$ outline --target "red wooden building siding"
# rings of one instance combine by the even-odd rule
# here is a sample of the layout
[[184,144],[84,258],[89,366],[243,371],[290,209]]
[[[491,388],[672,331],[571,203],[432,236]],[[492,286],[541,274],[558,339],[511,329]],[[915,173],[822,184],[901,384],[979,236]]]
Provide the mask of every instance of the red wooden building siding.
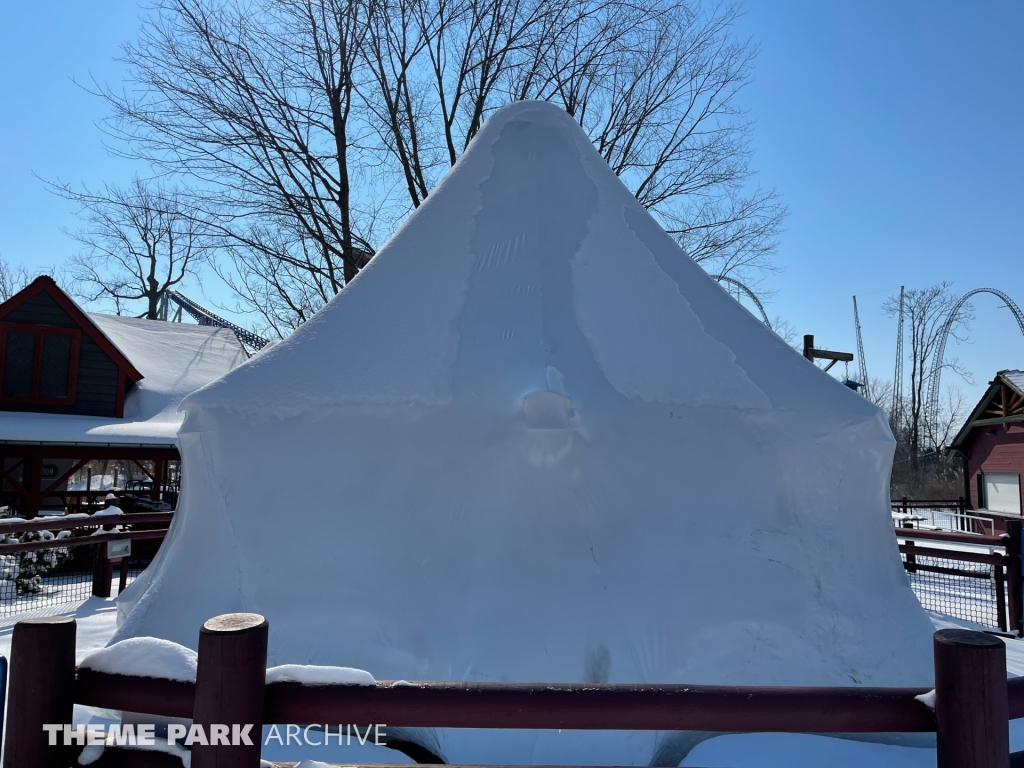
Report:
[[978,473],[1010,473],[1024,476],[1024,424],[1012,423],[1005,426],[1001,425],[980,426],[975,428],[968,444],[964,446],[968,460],[968,471],[971,497],[970,502],[973,509],[981,509],[978,493]]
[[[49,277],[42,276],[9,300],[0,304],[0,411],[45,412],[122,418],[126,388],[143,376],[81,310]],[[47,397],[39,391],[44,360],[42,354],[46,336],[69,335],[73,338],[67,382],[68,391],[62,397]],[[10,333],[35,334],[35,357],[29,364],[21,366],[14,372],[31,381],[31,391],[27,394],[16,392],[5,386],[8,377],[6,347]]]

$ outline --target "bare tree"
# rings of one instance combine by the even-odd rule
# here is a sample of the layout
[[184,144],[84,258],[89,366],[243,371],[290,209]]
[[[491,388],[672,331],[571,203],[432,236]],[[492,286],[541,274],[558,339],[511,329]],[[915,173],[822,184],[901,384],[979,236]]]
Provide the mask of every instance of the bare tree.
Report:
[[771,321],[770,328],[787,344],[795,350],[802,353],[802,339],[798,333],[795,325],[790,321],[780,315],[776,315]]
[[768,269],[786,210],[774,191],[750,190],[750,126],[736,98],[750,79],[754,47],[732,34],[738,8],[718,5],[705,13],[684,0],[637,3],[578,0],[379,0],[366,47],[376,86],[367,99],[377,118],[383,146],[398,165],[412,206],[420,205],[443,172],[453,165],[491,112],[512,100],[539,99],[558,103],[577,119],[608,163],[647,208],[654,212],[693,258],[717,274],[754,273]]
[[118,314],[135,313],[142,317],[157,319],[160,302],[166,291],[178,284],[189,274],[193,274],[207,258],[210,250],[209,225],[201,213],[192,208],[184,194],[156,183],[135,179],[126,189],[107,184],[100,192],[78,191],[65,184],[49,184],[53,191],[79,204],[84,227],[68,234],[84,246],[84,250],[72,257],[68,269],[73,293],[87,301],[110,301]]
[[873,377],[870,377],[867,399],[882,410],[888,415],[891,413],[893,393],[893,384],[890,380]]
[[[906,402],[902,410],[905,420],[904,424],[896,425],[896,431],[905,430],[911,466],[915,468],[927,441],[933,448],[941,444],[938,440],[938,425],[926,424],[926,398],[933,371],[933,360],[944,324],[957,302],[957,297],[950,292],[951,284],[945,282],[928,288],[908,290],[905,296],[904,315],[909,333],[909,388],[905,390]],[[949,332],[955,340],[967,342],[971,323],[975,318],[971,304],[965,304],[953,319]],[[970,383],[972,374],[957,360],[940,361],[941,368],[952,370]],[[890,317],[898,317],[900,303],[899,296],[887,298],[882,309]]]
[[29,280],[28,272],[21,266],[14,266],[0,256],[0,302],[6,301],[28,284]]
[[151,164],[162,173],[183,178],[217,228],[224,260],[219,269],[236,291],[242,306],[283,334],[342,289],[373,254],[379,229],[389,232],[426,197],[496,108],[519,99],[543,99],[559,104],[579,121],[613,169],[700,263],[714,264],[715,274],[768,270],[785,210],[772,191],[750,190],[750,126],[738,104],[738,95],[750,79],[754,47],[734,35],[735,7],[715,5],[706,11],[690,0],[273,0],[158,0],[136,43],[124,49],[129,82],[123,90],[99,87],[113,114],[106,124],[116,153]]
[[[209,0],[158,0],[135,45],[126,46],[123,60],[130,70],[134,87],[120,92],[105,87],[101,92],[114,111],[107,128],[121,141],[114,151],[189,180],[197,204],[213,215],[222,248],[234,266],[231,283],[248,306],[278,330],[287,330],[308,315],[293,310],[314,295],[319,305],[340,291],[369,257],[375,211],[372,195],[353,200],[353,178],[369,184],[375,168],[360,147],[367,125],[353,120],[356,69],[366,28],[366,5],[358,0],[325,0],[313,4],[297,0],[264,0],[248,4],[220,3]],[[296,275],[309,296],[293,295],[294,284],[286,280],[262,288],[253,279],[274,279],[274,275]]]
[[939,411],[935,416],[935,422],[928,425],[928,430],[932,445],[937,451],[949,445],[967,417],[971,408],[971,404],[962,390],[956,386],[951,384],[946,387],[945,397],[939,401]]

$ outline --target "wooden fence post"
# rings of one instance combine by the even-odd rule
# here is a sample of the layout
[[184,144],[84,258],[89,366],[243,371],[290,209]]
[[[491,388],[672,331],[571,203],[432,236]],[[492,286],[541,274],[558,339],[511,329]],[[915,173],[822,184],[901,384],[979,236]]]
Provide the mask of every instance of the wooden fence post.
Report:
[[71,617],[48,617],[18,622],[13,630],[6,727],[4,763],[5,768],[66,768],[74,763],[76,747],[64,747],[63,733],[55,734],[56,746],[48,746],[49,735],[43,728],[44,724],[70,724],[72,719],[75,676],[75,657],[76,623]]
[[1009,714],[1006,669],[1006,647],[1001,639],[984,633],[958,629],[937,630],[933,638],[936,702],[935,709],[937,725],[937,768],[1009,768]]
[[[916,562],[916,555],[915,555],[908,551],[906,554],[905,569],[908,573],[917,573]],[[907,538],[905,546],[909,549],[915,546],[915,542]],[[913,529],[913,524],[909,521],[905,521],[902,526],[905,529]]]
[[92,595],[96,597],[107,598],[111,597],[111,590],[113,574],[113,563],[107,556],[107,547],[106,543],[96,544],[96,553],[94,565],[92,588]]
[[[219,616],[206,621],[200,631],[198,650],[198,667],[193,719],[195,724],[202,725],[211,743],[207,746],[192,745],[192,768],[259,768],[260,762],[268,638],[268,623],[261,615],[238,613]],[[244,730],[247,724],[252,726],[247,732],[252,745],[231,746],[231,738],[240,732],[235,727]],[[220,726],[222,736],[226,725],[227,746],[223,742],[215,744],[215,726]]]
[[1007,534],[1009,538],[1006,549],[1009,560],[1007,567],[1007,593],[1009,620],[1009,631],[1024,635],[1024,574],[1022,574],[1022,532],[1024,524],[1021,520],[1007,520]]

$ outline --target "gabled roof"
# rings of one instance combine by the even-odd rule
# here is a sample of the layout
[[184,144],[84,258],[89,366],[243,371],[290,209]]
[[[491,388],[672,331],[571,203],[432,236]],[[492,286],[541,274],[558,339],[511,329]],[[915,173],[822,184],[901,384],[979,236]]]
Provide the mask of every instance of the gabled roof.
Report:
[[46,293],[63,309],[85,334],[89,336],[132,382],[137,382],[144,377],[128,358],[90,318],[56,283],[51,277],[43,275],[37,278],[28,286],[0,305],[0,322],[12,312],[40,293]]
[[96,443],[100,444],[161,445],[173,444],[185,414],[177,411],[181,400],[192,391],[208,384],[249,358],[234,332],[224,328],[95,314],[89,314],[89,318],[122,350],[133,360],[144,376],[125,396],[124,418],[26,412],[4,413],[0,421],[0,442],[38,442],[56,444]]
[[1004,370],[998,372],[946,451],[957,451],[967,440],[973,430],[978,427],[1016,422],[1024,422],[1024,371],[1016,370]]

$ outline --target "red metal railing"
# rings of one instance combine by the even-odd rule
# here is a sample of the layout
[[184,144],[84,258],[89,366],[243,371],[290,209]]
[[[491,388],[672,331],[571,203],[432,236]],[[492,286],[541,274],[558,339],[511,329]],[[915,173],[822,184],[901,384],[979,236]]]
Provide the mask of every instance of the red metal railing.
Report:
[[[392,727],[661,730],[689,730],[743,732],[937,732],[937,768],[1009,768],[1008,718],[1024,714],[1024,681],[1006,682],[1005,645],[990,635],[962,630],[942,630],[935,634],[936,699],[934,711],[916,699],[925,688],[800,688],[674,685],[491,684],[432,682],[398,686],[305,685],[291,682],[264,683],[269,624],[254,614],[232,614],[209,620],[200,631],[198,674],[195,684],[74,669],[75,622],[69,618],[22,622],[14,629],[5,764],[9,768],[38,768],[74,763],[74,747],[49,746],[41,724],[70,722],[74,703],[159,716],[190,718],[197,724],[234,723],[259,725],[315,722],[384,723]],[[252,746],[193,746],[192,768],[258,768],[259,740]],[[122,750],[120,765],[142,765],[144,752]]]

